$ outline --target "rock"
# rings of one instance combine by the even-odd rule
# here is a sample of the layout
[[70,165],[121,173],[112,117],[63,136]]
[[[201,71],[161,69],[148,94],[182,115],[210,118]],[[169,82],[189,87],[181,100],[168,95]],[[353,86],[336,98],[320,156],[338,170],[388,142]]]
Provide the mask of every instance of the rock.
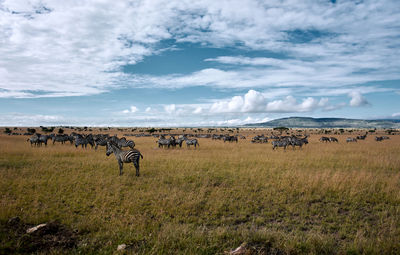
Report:
[[45,222],[44,224],[40,224],[34,227],[27,229],[26,233],[27,233],[29,234],[34,232],[41,228],[46,226],[47,225]]
[[245,243],[243,243],[238,247],[234,250],[229,252],[226,252],[227,254],[234,255],[246,254],[247,250],[246,245],[247,247],[247,243],[243,242]]
[[127,245],[125,244],[120,244],[122,245],[118,245],[117,250],[118,251],[122,251],[126,249],[127,247]]

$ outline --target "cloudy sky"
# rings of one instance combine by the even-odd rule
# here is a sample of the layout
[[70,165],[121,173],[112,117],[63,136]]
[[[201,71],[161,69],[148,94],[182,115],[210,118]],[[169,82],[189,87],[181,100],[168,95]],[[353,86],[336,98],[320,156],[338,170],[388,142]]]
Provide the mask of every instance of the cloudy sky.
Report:
[[289,0],[229,0],[205,0],[191,1],[179,0],[113,1],[0,0],[0,126],[76,125],[105,126],[190,126],[239,125],[292,116],[362,118],[400,118],[400,2],[396,0],[369,1]]

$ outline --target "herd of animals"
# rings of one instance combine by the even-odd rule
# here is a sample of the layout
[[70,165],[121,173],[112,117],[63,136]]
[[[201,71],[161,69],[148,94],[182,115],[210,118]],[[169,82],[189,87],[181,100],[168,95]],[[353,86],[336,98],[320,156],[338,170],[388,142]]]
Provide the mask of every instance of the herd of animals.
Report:
[[[139,169],[140,171],[139,161],[143,156],[138,149],[134,149],[135,145],[134,141],[123,137],[118,139],[117,135],[111,136],[107,134],[80,134],[73,132],[69,135],[65,134],[57,134],[43,135],[36,133],[26,140],[33,146],[47,146],[48,141],[51,140],[53,145],[57,142],[63,144],[67,143],[74,144],[77,149],[80,146],[86,149],[88,144],[97,151],[98,146],[106,146],[106,156],[114,154],[118,162],[120,175],[123,175],[123,163],[133,163],[136,170],[136,176],[140,176]],[[197,138],[210,138],[213,140],[221,140],[225,142],[238,142],[238,137],[241,139],[246,139],[246,136],[233,135],[208,135],[172,135],[168,138],[164,135],[152,135],[158,138],[156,142],[159,148],[171,148],[182,147],[184,141],[189,149],[192,144],[195,148],[200,145]],[[251,139],[251,143],[267,143],[270,138],[273,150],[282,147],[285,151],[288,146],[292,146],[293,150],[297,147],[302,148],[302,146],[308,144],[309,135],[301,136],[292,135],[290,136],[280,136],[272,135],[268,137],[263,135],[256,135]],[[357,140],[366,140],[367,134],[359,136],[346,138],[346,143],[357,142]],[[323,143],[339,142],[337,138],[333,137],[327,137],[323,136],[318,140]],[[375,141],[380,142],[390,138],[386,136],[375,136]],[[129,147],[129,150],[123,150],[122,147]]]

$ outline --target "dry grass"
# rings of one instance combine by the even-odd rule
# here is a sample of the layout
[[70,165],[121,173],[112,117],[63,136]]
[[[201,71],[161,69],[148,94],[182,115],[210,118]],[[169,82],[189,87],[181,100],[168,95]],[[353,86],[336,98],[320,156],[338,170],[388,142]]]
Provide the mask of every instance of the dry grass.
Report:
[[[272,151],[270,144],[251,144],[249,140],[242,140],[236,145],[200,138],[200,148],[160,149],[156,147],[155,138],[135,138],[136,147],[143,153],[144,159],[141,163],[141,177],[136,178],[133,165],[125,165],[125,173],[122,177],[118,176],[118,166],[113,156],[106,157],[104,147],[96,151],[89,149],[77,149],[73,146],[58,144],[40,148],[29,147],[25,137],[0,136],[0,219],[2,223],[15,216],[19,216],[23,221],[37,224],[56,219],[68,226],[79,231],[80,243],[71,253],[114,253],[118,244],[125,243],[130,245],[130,251],[142,254],[216,254],[235,248],[244,242],[263,248],[262,251],[279,254],[345,254],[371,253],[400,254],[400,136],[392,136],[391,140],[378,143],[370,137],[356,144],[347,144],[343,142],[346,136],[339,136],[340,144],[322,144],[318,142],[319,135],[313,135],[309,145],[301,150]],[[1,242],[2,246],[16,244]]]

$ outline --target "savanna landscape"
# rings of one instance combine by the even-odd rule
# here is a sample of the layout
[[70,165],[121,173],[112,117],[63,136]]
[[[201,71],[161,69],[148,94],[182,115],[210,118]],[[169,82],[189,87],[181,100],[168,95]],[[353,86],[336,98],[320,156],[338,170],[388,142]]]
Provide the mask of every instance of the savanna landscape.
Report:
[[[27,140],[30,136],[1,134],[0,139],[0,254],[21,253],[111,254],[115,253],[142,254],[400,254],[400,135],[390,135],[388,140],[376,142],[375,135],[387,135],[383,129],[354,143],[347,143],[345,138],[365,134],[365,129],[339,133],[334,129],[330,135],[337,138],[339,143],[321,142],[322,131],[318,129],[288,130],[288,134],[308,134],[309,143],[300,148],[272,149],[271,143],[251,143],[251,138],[259,134],[272,135],[273,129],[249,128],[237,128],[230,133],[243,138],[234,143],[198,137],[199,147],[158,148],[155,137],[129,137],[144,157],[140,162],[140,177],[136,176],[133,164],[124,164],[124,174],[120,176],[115,155],[105,156],[106,148],[101,146],[96,150],[89,146],[85,149],[74,145],[49,142],[47,146],[32,146]],[[44,233],[34,238],[26,232],[28,228],[49,222],[63,230],[64,236],[50,243],[39,239],[52,233]],[[227,130],[217,128],[208,132],[189,128],[164,131],[167,137],[172,133],[199,134],[226,134]],[[120,129],[94,130],[90,133],[108,133],[112,135],[138,134],[140,130]],[[117,246],[125,244],[124,250],[117,252]]]

